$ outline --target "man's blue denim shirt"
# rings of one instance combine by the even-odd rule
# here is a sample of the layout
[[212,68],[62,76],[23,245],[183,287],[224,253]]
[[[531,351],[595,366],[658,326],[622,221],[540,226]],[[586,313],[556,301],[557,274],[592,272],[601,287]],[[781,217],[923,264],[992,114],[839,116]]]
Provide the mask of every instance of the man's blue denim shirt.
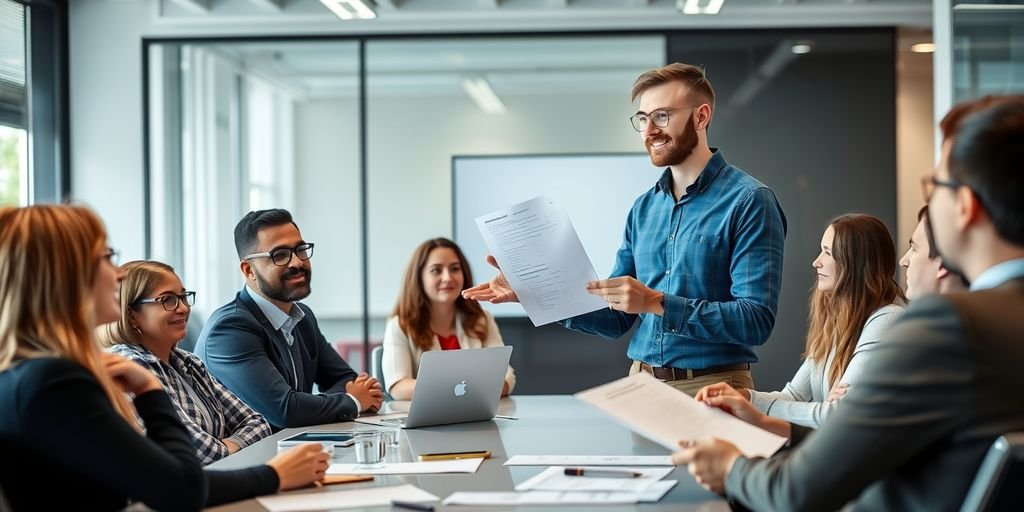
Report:
[[626,351],[629,358],[657,366],[691,369],[758,361],[752,347],[764,343],[773,329],[781,286],[786,218],[772,190],[738,168],[727,163],[720,151],[715,150],[712,157],[697,179],[677,203],[672,195],[672,174],[667,168],[655,186],[636,200],[627,218],[624,236],[610,277],[632,276],[649,287],[664,293],[664,315],[646,314],[637,315],[604,309],[562,321],[563,325],[573,330],[615,338],[627,333],[639,315],[641,322]]

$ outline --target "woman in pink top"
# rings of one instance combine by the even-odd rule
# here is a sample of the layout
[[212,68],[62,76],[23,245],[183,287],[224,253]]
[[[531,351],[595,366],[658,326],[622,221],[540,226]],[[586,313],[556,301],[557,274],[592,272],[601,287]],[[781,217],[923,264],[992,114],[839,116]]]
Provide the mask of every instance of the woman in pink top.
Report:
[[[384,334],[382,368],[385,388],[394,399],[411,400],[415,388],[420,356],[427,351],[503,346],[503,342],[493,317],[481,308],[477,301],[463,298],[460,292],[473,285],[470,268],[463,253],[455,243],[445,238],[435,238],[424,242],[417,247],[406,269],[402,291],[398,299],[393,316],[389,321]],[[508,367],[501,396],[507,396],[515,386],[515,375],[513,369]]]

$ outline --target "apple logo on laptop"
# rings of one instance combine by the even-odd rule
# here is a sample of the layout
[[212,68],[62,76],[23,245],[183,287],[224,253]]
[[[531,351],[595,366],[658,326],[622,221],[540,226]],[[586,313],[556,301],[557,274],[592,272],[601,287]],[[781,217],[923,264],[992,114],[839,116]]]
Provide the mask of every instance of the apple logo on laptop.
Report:
[[467,385],[465,379],[458,384],[455,385],[454,389],[454,393],[456,397],[463,397],[466,393],[466,389]]

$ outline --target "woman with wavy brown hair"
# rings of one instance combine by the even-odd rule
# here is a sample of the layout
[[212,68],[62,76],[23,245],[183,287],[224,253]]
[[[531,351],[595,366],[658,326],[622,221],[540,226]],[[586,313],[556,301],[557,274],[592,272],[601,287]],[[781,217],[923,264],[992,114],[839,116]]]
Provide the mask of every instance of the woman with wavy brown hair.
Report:
[[[426,351],[462,349],[503,346],[503,342],[493,317],[483,309],[477,301],[463,298],[461,292],[473,285],[470,267],[460,248],[451,239],[435,238],[419,244],[406,268],[402,290],[397,302],[393,316],[388,323],[384,334],[382,366],[385,386],[392,397],[401,400],[411,399],[415,388],[420,356]],[[515,375],[513,369],[508,367],[501,396],[507,396],[515,386]]]
[[[820,253],[812,264],[816,274],[816,283],[811,294],[809,322],[803,363],[793,378],[782,391],[762,392],[747,389],[735,390],[764,414],[800,425],[817,428],[837,406],[837,399],[829,393],[838,387],[853,385],[870,361],[872,348],[881,341],[897,319],[907,300],[895,278],[897,262],[894,242],[885,224],[877,217],[861,214],[846,214],[831,220],[822,237]],[[734,393],[727,384],[716,384],[699,390],[695,398],[701,401],[711,396]]]

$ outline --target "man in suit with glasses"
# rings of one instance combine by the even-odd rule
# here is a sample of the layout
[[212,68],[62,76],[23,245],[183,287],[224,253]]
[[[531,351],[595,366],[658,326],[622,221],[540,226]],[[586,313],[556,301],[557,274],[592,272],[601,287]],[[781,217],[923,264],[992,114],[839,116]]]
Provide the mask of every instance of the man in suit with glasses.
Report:
[[[310,308],[299,301],[310,294],[312,243],[305,241],[288,211],[281,209],[251,211],[239,221],[233,234],[245,285],[233,301],[217,309],[211,316],[199,338],[195,351],[215,377],[268,420],[275,429],[331,423],[352,420],[361,412],[378,410],[382,402],[383,394],[379,382],[365,374],[357,374],[326,341]],[[318,385],[319,393],[313,394],[313,384]]]

